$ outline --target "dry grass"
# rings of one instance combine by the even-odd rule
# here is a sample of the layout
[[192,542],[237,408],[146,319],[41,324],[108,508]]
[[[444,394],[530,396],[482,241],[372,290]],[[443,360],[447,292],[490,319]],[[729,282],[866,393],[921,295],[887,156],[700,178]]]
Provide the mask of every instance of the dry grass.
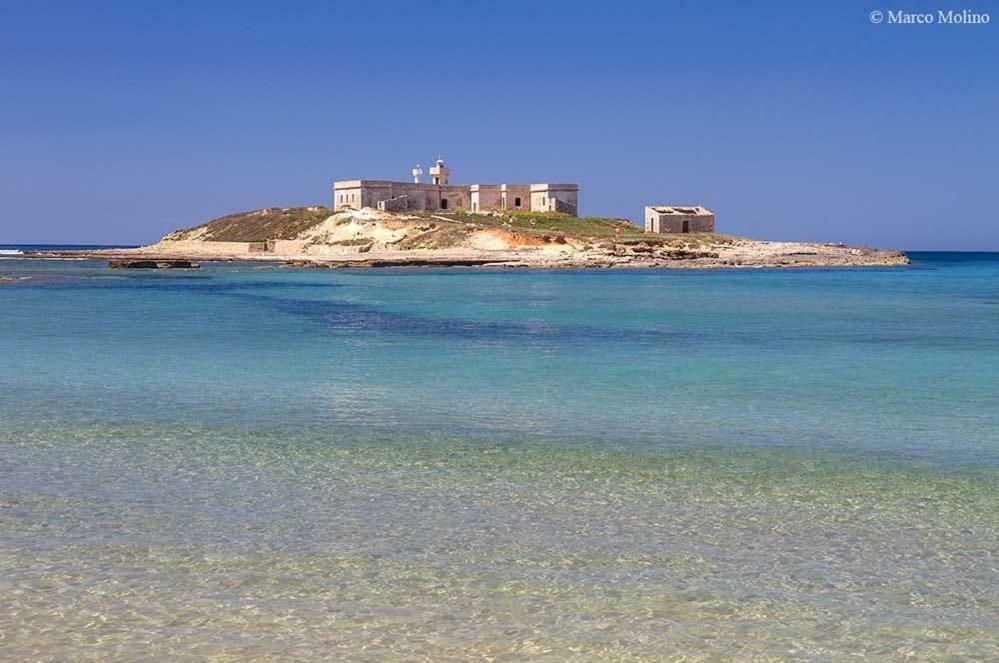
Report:
[[456,223],[470,224],[474,226],[499,228],[534,235],[546,235],[559,234],[567,237],[597,242],[608,241],[624,244],[643,243],[685,248],[701,248],[735,242],[739,237],[715,233],[655,234],[646,233],[627,219],[604,217],[574,217],[563,214],[519,212],[493,215],[459,212],[444,213],[418,213],[422,216],[449,219]]
[[273,208],[232,214],[218,218],[194,228],[176,232],[171,235],[171,239],[184,239],[184,235],[208,228],[202,239],[209,241],[259,242],[274,239],[294,239],[302,232],[320,223],[335,212],[331,208],[321,206],[290,208]]
[[[457,246],[475,229],[495,228],[538,237],[560,236],[584,241],[594,245],[604,242],[626,244],[646,243],[650,245],[697,249],[736,241],[736,237],[710,233],[670,234],[648,234],[626,219],[602,217],[574,217],[563,214],[522,212],[497,214],[474,214],[462,211],[444,212],[409,212],[396,215],[401,219],[407,217],[413,222],[426,226],[426,230],[418,235],[403,239],[396,243],[396,249],[430,248]],[[169,235],[170,239],[186,239],[192,236],[205,241],[259,242],[276,239],[294,239],[333,214],[335,210],[322,206],[290,208],[272,208],[226,215],[194,228],[178,231]]]
[[533,235],[549,235],[555,233],[569,237],[582,238],[594,238],[637,237],[645,234],[628,220],[603,217],[576,217],[554,213],[538,213],[522,212],[491,215],[487,214],[472,214],[458,211],[445,214],[435,213],[434,216],[443,217],[459,222],[479,226],[506,229]]

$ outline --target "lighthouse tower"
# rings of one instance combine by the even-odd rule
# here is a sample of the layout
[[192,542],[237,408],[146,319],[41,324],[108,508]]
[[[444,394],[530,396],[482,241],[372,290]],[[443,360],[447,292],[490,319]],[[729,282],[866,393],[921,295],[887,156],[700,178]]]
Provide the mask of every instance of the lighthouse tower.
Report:
[[436,185],[447,185],[449,176],[451,174],[451,170],[445,166],[443,159],[439,157],[434,166],[429,168],[429,173],[432,179],[432,183]]

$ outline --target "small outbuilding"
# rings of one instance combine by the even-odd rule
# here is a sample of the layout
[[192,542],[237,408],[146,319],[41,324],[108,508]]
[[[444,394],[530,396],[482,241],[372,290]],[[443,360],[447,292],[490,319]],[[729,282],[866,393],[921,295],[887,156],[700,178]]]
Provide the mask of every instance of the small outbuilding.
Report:
[[715,215],[709,210],[700,205],[689,206],[657,205],[645,207],[645,232],[654,233],[713,233],[715,229]]

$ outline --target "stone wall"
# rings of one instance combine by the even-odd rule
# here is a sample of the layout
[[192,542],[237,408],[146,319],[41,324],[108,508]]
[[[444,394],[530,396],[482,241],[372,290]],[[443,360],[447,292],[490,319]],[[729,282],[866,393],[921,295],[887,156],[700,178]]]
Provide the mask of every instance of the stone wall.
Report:
[[412,209],[411,204],[415,202],[411,200],[409,195],[404,194],[386,200],[378,201],[377,208],[382,211],[399,212],[411,210]]
[[475,184],[470,186],[470,209],[474,212],[493,211],[502,209],[501,185],[487,185]]
[[247,255],[266,252],[266,242],[241,242],[182,240],[164,240],[150,247],[156,253],[169,253],[215,255]]
[[[493,185],[486,184],[466,185],[441,185],[368,180],[351,180],[334,182],[333,199],[334,210],[359,209],[366,207],[384,209],[388,211],[423,210],[435,211],[446,210],[470,210],[475,211],[518,210],[544,212],[560,212],[573,215],[578,214],[578,186],[573,184]],[[519,207],[515,204],[518,197],[521,203]]]
[[680,216],[676,215],[672,215],[668,217],[663,217],[660,223],[660,232],[667,233],[681,233],[685,232],[698,233],[702,232],[707,233],[714,232],[714,217],[687,215]]
[[[365,180],[334,182],[333,203],[334,209],[359,209],[363,207],[378,208],[380,203],[401,199],[405,199],[405,208],[398,202],[391,203],[393,211],[412,210],[466,210],[470,208],[471,194],[469,185],[441,185]],[[446,209],[443,201],[447,200]]]
[[437,208],[439,197],[439,188],[437,185],[417,183],[392,183],[392,192],[394,197],[398,197],[405,196],[406,205],[405,210],[412,211],[433,210]]
[[468,210],[470,207],[470,202],[471,194],[469,185],[443,185],[439,186],[440,194],[438,209],[451,211],[456,210]]
[[571,184],[532,184],[530,188],[531,196],[531,211],[540,212],[560,212],[575,216],[578,212],[578,186]]
[[[501,209],[512,211],[529,211],[531,208],[531,196],[530,185],[510,184],[501,185]],[[519,198],[520,204],[516,204]]]
[[656,207],[646,207],[645,214],[645,231],[652,233],[710,233],[715,232],[715,216],[705,209],[699,207],[700,212],[695,214],[695,208],[688,209],[693,213],[687,214],[675,211],[670,213],[665,213],[656,209]]
[[293,255],[307,252],[308,244],[307,240],[273,240],[270,248],[273,253],[277,255]]
[[360,207],[365,207],[376,208],[379,202],[393,198],[396,195],[390,182],[386,184],[374,184],[362,186],[360,199],[362,200]]

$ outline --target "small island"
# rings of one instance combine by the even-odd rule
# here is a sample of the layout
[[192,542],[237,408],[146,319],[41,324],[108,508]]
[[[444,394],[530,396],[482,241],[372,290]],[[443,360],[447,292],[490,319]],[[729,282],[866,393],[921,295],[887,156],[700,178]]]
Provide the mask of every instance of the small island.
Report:
[[853,247],[837,244],[760,241],[716,233],[647,233],[624,218],[577,217],[559,213],[510,212],[391,212],[368,208],[336,211],[325,206],[292,208],[270,208],[228,215],[193,228],[171,233],[155,244],[134,249],[115,249],[37,254],[37,257],[84,257],[137,262],[137,266],[179,266],[196,261],[268,261],[303,267],[465,266],[552,268],[720,268],[908,265],[909,259],[902,251]]
[[715,215],[702,206],[646,205],[644,230],[625,219],[578,215],[579,185],[566,183],[496,184],[451,184],[451,169],[439,158],[429,170],[431,183],[421,182],[422,167],[413,168],[411,182],[355,179],[333,182],[332,207],[267,208],[227,215],[190,229],[174,231],[152,245],[134,249],[40,254],[36,257],[96,257],[110,260],[114,268],[193,268],[201,261],[271,261],[301,267],[468,266],[550,268],[685,268],[887,266],[909,264],[908,257],[902,251],[852,247],[841,244],[758,241],[715,232]]

